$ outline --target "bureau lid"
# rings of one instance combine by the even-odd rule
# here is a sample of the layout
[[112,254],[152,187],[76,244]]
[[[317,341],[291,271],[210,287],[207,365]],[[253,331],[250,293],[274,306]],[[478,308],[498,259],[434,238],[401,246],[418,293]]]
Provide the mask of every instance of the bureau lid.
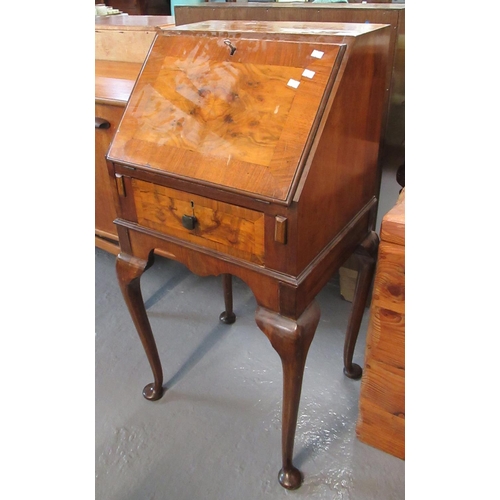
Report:
[[145,62],[108,153],[108,159],[165,175],[248,195],[254,198],[288,204],[291,200],[328,99],[343,51],[341,43],[317,42],[314,36],[298,41],[287,39],[245,37],[244,33],[225,33],[209,32],[201,35],[181,31],[159,33]]

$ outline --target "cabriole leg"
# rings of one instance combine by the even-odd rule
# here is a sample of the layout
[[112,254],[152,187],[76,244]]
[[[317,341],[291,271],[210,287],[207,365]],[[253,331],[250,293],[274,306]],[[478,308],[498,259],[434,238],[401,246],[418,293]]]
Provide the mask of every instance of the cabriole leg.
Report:
[[357,364],[352,362],[355,347],[369,292],[374,277],[379,241],[379,237],[373,230],[362,243],[357,248],[354,253],[359,264],[359,268],[351,311],[349,318],[344,345],[344,374],[348,377],[354,379],[359,379],[362,375],[362,368]]
[[154,382],[146,386],[143,390],[143,396],[149,400],[158,400],[163,394],[163,378],[162,369],[155,341],[146,311],[140,287],[140,278],[145,270],[153,264],[153,253],[148,261],[140,259],[123,254],[119,254],[116,261],[116,270],[121,290],[127,306],[136,328],[153,372]]
[[278,478],[281,485],[288,489],[296,489],[302,484],[302,473],[292,464],[293,451],[298,410],[300,398],[304,368],[307,354],[318,324],[320,316],[319,306],[313,301],[296,321],[282,316],[277,313],[261,307],[257,308],[255,317],[257,325],[266,335],[281,358],[283,369],[283,398],[282,421],[282,466]]
[[226,324],[230,324],[235,323],[236,317],[233,311],[233,304],[232,281],[232,274],[222,274],[223,288],[224,299],[225,307],[225,311],[222,312],[219,317],[220,321]]

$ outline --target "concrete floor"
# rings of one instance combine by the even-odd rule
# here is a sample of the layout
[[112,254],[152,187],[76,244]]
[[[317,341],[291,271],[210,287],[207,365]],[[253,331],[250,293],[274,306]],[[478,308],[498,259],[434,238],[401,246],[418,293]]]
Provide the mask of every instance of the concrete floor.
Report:
[[[231,326],[220,324],[218,317],[223,308],[222,285],[219,277],[197,277],[179,263],[157,257],[155,265],[142,276],[143,294],[163,365],[166,392],[161,400],[149,403],[142,396],[142,388],[153,379],[146,357],[121,295],[114,271],[114,256],[96,248],[95,255],[95,322],[96,326],[95,393],[96,500],[257,500],[286,498],[328,500],[400,500],[405,498],[405,462],[360,442],[355,433],[361,382],[347,379],[342,372],[343,339],[351,304],[341,298],[338,275],[317,296],[322,316],[307,359],[294,450],[294,463],[304,473],[304,483],[297,491],[286,491],[276,480],[281,461],[281,411],[282,375],[279,357],[254,322],[255,300],[249,288],[240,279],[234,278],[234,305],[237,321]],[[388,164],[384,171],[380,211],[381,216],[394,204],[399,188],[393,179],[397,161]],[[360,330],[354,361],[363,366],[368,308]]]

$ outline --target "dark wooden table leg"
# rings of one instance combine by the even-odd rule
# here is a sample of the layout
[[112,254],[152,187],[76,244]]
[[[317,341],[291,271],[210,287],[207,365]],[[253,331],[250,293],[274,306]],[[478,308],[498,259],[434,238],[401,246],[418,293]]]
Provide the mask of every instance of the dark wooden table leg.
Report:
[[362,375],[362,367],[352,361],[355,347],[361,323],[365,309],[370,288],[373,281],[376,263],[379,241],[378,235],[372,231],[362,243],[357,248],[354,253],[357,259],[359,266],[358,273],[352,306],[347,328],[344,346],[344,372],[347,377],[354,379],[359,379]]
[[134,323],[153,372],[154,382],[145,386],[143,390],[143,396],[149,400],[158,400],[163,394],[163,376],[161,364],[155,341],[147,315],[140,287],[140,278],[145,270],[152,265],[153,259],[152,253],[149,261],[142,260],[128,255],[119,254],[116,261],[116,270],[120,287],[129,311]]
[[300,398],[304,368],[308,350],[315,333],[320,317],[320,308],[313,301],[296,321],[282,316],[277,313],[261,307],[257,308],[255,317],[257,325],[266,335],[281,358],[283,369],[283,398],[282,421],[282,466],[278,478],[281,485],[287,489],[298,489],[302,482],[302,473],[292,464],[293,451],[298,410]]
[[219,317],[220,321],[226,324],[230,324],[235,323],[236,317],[233,311],[233,304],[232,281],[232,274],[223,274],[222,277],[225,308],[225,311],[222,312]]

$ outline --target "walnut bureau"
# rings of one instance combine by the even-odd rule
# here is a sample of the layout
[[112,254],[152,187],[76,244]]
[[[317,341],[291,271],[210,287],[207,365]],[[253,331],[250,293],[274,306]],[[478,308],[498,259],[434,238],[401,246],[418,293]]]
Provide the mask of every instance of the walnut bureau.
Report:
[[361,367],[352,363],[352,355],[375,264],[378,238],[374,232],[379,176],[378,159],[386,84],[389,29],[387,25],[232,21],[207,21],[158,31],[107,154],[108,172],[115,186],[116,224],[121,249],[115,265],[121,289],[151,366],[155,380],[144,388],[143,395],[150,400],[161,398],[164,389],[161,363],[140,290],[140,276],[153,265],[155,251],[182,263],[199,276],[222,275],[226,299],[221,321],[232,322],[231,275],[241,278],[251,289],[257,301],[255,320],[281,358],[283,372],[282,465],[278,482],[287,489],[299,488],[303,477],[292,461],[295,433],[305,360],[321,314],[314,298],[353,251],[362,263],[345,342],[344,372],[353,379],[361,376]]

